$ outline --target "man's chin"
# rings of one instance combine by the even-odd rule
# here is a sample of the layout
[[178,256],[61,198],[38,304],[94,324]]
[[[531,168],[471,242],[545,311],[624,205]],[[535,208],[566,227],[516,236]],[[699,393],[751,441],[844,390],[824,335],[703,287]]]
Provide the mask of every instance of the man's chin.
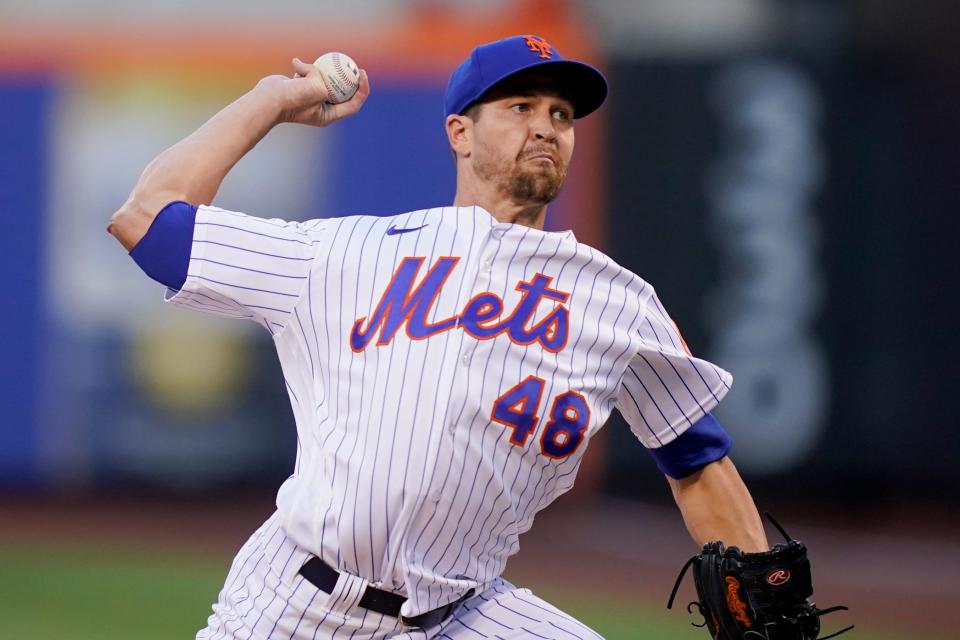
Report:
[[563,184],[563,178],[558,176],[556,167],[550,166],[537,171],[526,171],[516,177],[512,185],[513,194],[519,199],[541,204],[547,204],[557,196]]
[[563,177],[555,170],[551,170],[553,171],[534,174],[535,181],[541,188],[548,189],[559,190],[563,183]]

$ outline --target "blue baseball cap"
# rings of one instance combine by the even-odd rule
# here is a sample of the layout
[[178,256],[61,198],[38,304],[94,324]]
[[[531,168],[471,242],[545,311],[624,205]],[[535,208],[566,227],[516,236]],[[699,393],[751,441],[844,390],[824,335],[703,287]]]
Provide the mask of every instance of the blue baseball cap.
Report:
[[607,83],[605,78],[596,68],[581,62],[564,59],[560,53],[541,37],[533,35],[518,35],[478,46],[472,51],[470,56],[454,70],[449,80],[445,96],[445,116],[462,113],[500,82],[515,75],[535,68],[547,72],[555,77],[574,106],[574,118],[584,117],[601,106],[607,94]]

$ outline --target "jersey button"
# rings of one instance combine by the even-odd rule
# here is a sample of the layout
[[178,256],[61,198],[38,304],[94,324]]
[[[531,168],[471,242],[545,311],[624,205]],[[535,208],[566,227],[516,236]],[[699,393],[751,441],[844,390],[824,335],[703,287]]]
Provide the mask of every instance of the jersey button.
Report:
[[464,353],[461,359],[462,365],[464,366],[468,366],[470,362],[470,354],[468,353]]
[[492,267],[492,262],[488,261],[483,264],[482,269],[485,273],[490,271]]

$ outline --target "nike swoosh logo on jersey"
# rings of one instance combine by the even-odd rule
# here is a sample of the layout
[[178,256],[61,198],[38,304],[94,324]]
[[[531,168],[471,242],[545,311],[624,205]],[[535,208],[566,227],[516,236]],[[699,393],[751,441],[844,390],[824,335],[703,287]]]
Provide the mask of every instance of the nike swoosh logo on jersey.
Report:
[[388,229],[386,233],[388,235],[396,235],[416,231],[428,226],[428,224],[425,224],[418,227],[412,228],[398,228],[394,225],[391,225]]

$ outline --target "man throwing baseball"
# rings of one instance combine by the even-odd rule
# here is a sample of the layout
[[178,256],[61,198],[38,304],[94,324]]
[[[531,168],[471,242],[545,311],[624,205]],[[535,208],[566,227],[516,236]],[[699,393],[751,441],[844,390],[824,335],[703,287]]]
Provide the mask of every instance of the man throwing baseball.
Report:
[[457,165],[456,194],[452,205],[389,217],[361,216],[288,222],[219,209],[210,205],[226,173],[274,127],[284,122],[324,127],[359,112],[371,89],[365,72],[352,99],[333,105],[317,68],[294,59],[294,77],[270,76],[150,163],[108,228],[147,274],[168,286],[167,300],[195,310],[258,322],[274,339],[294,412],[299,442],[295,470],[279,491],[276,511],[239,551],[201,638],[597,638],[597,633],[539,598],[499,577],[535,514],[571,487],[588,442],[617,407],[665,473],[691,535],[698,544],[719,540],[750,553],[769,549],[756,508],[727,454],[731,441],[709,413],[731,387],[731,374],[690,354],[651,286],[595,249],[578,243],[571,232],[543,231],[548,204],[562,188],[574,150],[574,122],[600,107],[608,91],[604,76],[587,64],[565,59],[541,37],[518,36],[478,46],[450,77],[445,99],[446,131]]

